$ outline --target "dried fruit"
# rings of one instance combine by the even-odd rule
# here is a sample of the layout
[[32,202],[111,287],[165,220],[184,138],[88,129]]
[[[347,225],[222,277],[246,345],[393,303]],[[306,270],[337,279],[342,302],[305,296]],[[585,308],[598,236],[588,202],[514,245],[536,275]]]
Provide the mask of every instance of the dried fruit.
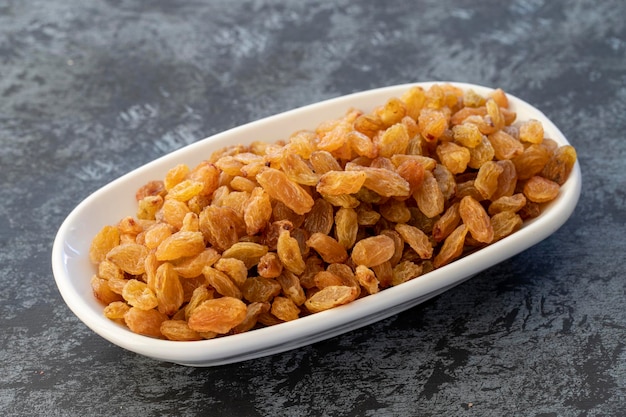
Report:
[[436,84],[426,89],[414,87],[368,112],[352,109],[309,130],[300,130],[273,144],[254,140],[250,145],[229,145],[213,153],[193,168],[181,163],[168,171],[162,180],[150,180],[136,191],[137,215],[123,217],[117,224],[103,227],[93,238],[88,257],[98,271],[90,280],[94,296],[103,303],[105,316],[140,334],[180,341],[208,339],[278,324],[345,304],[420,276],[519,230],[525,220],[539,215],[545,203],[557,197],[578,159],[574,148],[546,137],[542,124],[535,120],[517,121],[504,90],[498,89],[486,95],[447,84]]
[[406,243],[417,253],[420,258],[425,259],[429,259],[433,253],[433,247],[428,236],[419,228],[406,224],[396,224],[395,229]]
[[541,172],[541,176],[558,184],[563,185],[569,176],[577,159],[577,155],[575,149],[570,145],[564,145],[556,149],[548,161],[544,166]]
[[353,301],[356,297],[358,291],[354,287],[346,286],[328,286],[317,292],[304,303],[309,312],[314,313],[330,309]]
[[220,294],[227,297],[242,299],[242,292],[226,273],[209,266],[208,266],[203,269],[203,274],[205,277],[208,284]]
[[118,229],[113,226],[104,226],[94,237],[91,243],[89,254],[89,257],[92,263],[96,264],[104,260],[105,260],[107,254],[115,247],[119,245],[120,239],[120,234]]
[[143,245],[132,243],[124,243],[115,247],[108,252],[105,258],[110,261],[126,272],[132,275],[140,275],[145,272],[144,261],[148,253],[148,249]]
[[102,304],[107,305],[113,302],[120,301],[123,299],[118,292],[113,291],[109,285],[109,281],[98,277],[94,275],[91,279],[91,285],[92,291],[96,299],[98,299]]
[[288,178],[282,171],[272,168],[266,168],[257,174],[256,178],[259,183],[271,197],[281,202],[298,214],[304,214],[310,211],[314,203],[312,197],[299,185]]
[[259,277],[254,277],[252,278],[248,278],[242,287],[243,298],[250,302],[268,302],[282,291],[281,285],[274,279],[270,279]]
[[155,288],[156,297],[158,302],[158,310],[166,315],[171,316],[179,310],[184,301],[184,292],[178,275],[171,264],[166,262],[158,267],[156,271]]
[[504,169],[494,161],[487,161],[482,165],[478,171],[477,177],[474,181],[474,186],[482,196],[484,200],[489,200],[499,187],[499,178]]
[[323,233],[317,232],[312,234],[306,242],[306,245],[315,250],[325,262],[330,263],[343,262],[348,258],[348,254],[345,248],[335,239]]
[[375,266],[389,260],[394,255],[395,247],[394,242],[389,236],[382,235],[361,239],[354,245],[351,256],[352,261],[357,265],[363,265],[369,267]]
[[290,321],[295,320],[299,318],[300,310],[296,304],[289,298],[278,296],[273,299],[270,312],[277,318],[283,321]]
[[156,296],[151,289],[149,289],[146,283],[132,278],[131,280],[127,281],[123,289],[122,295],[125,301],[132,306],[144,310],[151,310],[158,306],[158,301]]
[[245,303],[237,298],[229,297],[222,297],[220,298],[207,300],[194,309],[189,318],[188,322],[189,328],[199,332],[214,332],[220,334],[226,333],[236,326],[243,322],[246,317],[247,308]]
[[289,231],[285,230],[281,230],[277,243],[277,253],[284,267],[292,272],[296,274],[300,274],[305,270],[305,265],[298,241],[290,235]]
[[131,307],[124,315],[124,322],[132,332],[156,338],[161,338],[162,334],[160,330],[161,324],[169,318],[166,315],[154,309],[148,310],[143,310],[136,307]]
[[525,184],[523,188],[524,195],[531,201],[537,203],[543,203],[548,202],[554,199],[558,196],[560,188],[559,184],[555,182],[539,176],[532,176]]
[[446,264],[459,257],[462,253],[466,235],[468,231],[468,229],[464,223],[454,229],[454,231],[447,236],[439,253],[435,257],[433,261],[434,267],[438,268]]
[[319,194],[335,196],[333,195],[352,194],[358,192],[365,182],[367,177],[366,173],[361,171],[329,171],[321,176],[316,188]]
[[181,341],[190,341],[201,340],[202,336],[197,332],[189,327],[187,321],[183,320],[166,320],[161,323],[160,330],[161,334],[170,340]]
[[180,231],[165,238],[159,245],[156,250],[156,258],[160,261],[169,261],[179,259],[184,257],[197,255],[205,249],[203,234],[200,232]]
[[442,213],[444,209],[445,202],[445,198],[436,179],[430,171],[425,171],[424,180],[421,186],[415,192],[413,196],[421,212],[428,217],[432,218]]
[[463,222],[467,227],[473,238],[480,242],[489,243],[493,240],[494,234],[490,219],[487,213],[481,204],[473,198],[468,195],[461,200],[459,208],[459,213]]

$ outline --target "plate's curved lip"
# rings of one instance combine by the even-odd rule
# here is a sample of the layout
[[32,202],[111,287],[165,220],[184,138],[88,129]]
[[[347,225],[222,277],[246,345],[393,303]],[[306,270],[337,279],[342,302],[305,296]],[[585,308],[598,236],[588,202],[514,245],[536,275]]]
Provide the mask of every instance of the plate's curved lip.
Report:
[[[578,162],[561,190],[561,194],[542,215],[527,224],[515,234],[454,262],[400,286],[390,288],[340,307],[301,318],[295,321],[226,337],[194,342],[179,342],[155,339],[135,334],[93,311],[93,296],[80,291],[72,284],[70,260],[87,256],[88,246],[80,248],[69,238],[81,225],[79,221],[85,210],[96,200],[132,178],[144,182],[148,179],[141,175],[167,162],[169,168],[181,155],[189,156],[202,147],[218,148],[232,138],[284,121],[293,122],[294,117],[314,112],[322,121],[338,116],[337,110],[344,111],[357,100],[374,97],[378,100],[400,94],[412,86],[418,85],[426,88],[433,84],[449,83],[445,80],[432,82],[402,84],[355,93],[306,106],[243,125],[201,140],[157,159],[120,177],[90,195],[71,212],[59,228],[52,250],[52,267],[57,286],[65,302],[75,315],[100,336],[128,350],[161,360],[195,366],[211,366],[236,362],[285,351],[331,337],[383,319],[413,306],[526,249],[544,239],[562,226],[572,213],[579,198],[581,186],[581,174]],[[552,138],[561,144],[569,143],[560,130],[539,110],[511,94],[507,94],[516,109],[524,108],[539,117]],[[468,83],[448,82],[463,89],[473,89],[483,94],[493,89]],[[326,108],[332,108],[332,112],[325,114]],[[288,133],[298,130],[287,128]]]

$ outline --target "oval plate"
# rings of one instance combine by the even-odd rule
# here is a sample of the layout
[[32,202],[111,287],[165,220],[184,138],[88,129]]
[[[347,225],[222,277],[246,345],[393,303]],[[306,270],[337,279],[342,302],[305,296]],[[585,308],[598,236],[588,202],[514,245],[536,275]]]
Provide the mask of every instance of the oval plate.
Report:
[[[436,82],[392,86],[353,94],[306,106],[244,125],[199,141],[151,162],[117,179],[95,192],[79,204],[69,215],[60,227],[53,246],[52,265],[56,283],[64,300],[75,315],[100,336],[125,349],[159,360],[191,366],[212,366],[242,361],[286,351],[329,338],[389,317],[425,301],[470,278],[477,273],[521,252],[544,239],[558,229],[572,213],[579,198],[581,187],[581,174],[578,162],[557,198],[547,206],[539,217],[525,223],[522,229],[506,238],[443,267],[403,284],[357,300],[349,304],[281,324],[240,334],[208,340],[189,342],[161,340],[135,334],[124,327],[104,317],[103,306],[93,297],[90,280],[96,269],[87,258],[91,240],[104,225],[117,223],[120,219],[136,212],[135,191],[150,180],[163,178],[169,169],[180,163],[194,166],[222,147],[234,144],[247,144],[254,140],[270,142],[287,138],[295,131],[308,128],[313,130],[320,122],[342,116],[348,108],[354,107],[367,112],[384,103],[391,97],[398,97],[412,86],[419,85],[426,89]],[[522,100],[508,94],[510,108],[518,113],[518,120],[537,119],[543,123],[546,135],[562,145],[569,143],[558,128],[540,111]],[[485,96],[492,89],[476,85],[450,82],[463,89],[472,89]]]

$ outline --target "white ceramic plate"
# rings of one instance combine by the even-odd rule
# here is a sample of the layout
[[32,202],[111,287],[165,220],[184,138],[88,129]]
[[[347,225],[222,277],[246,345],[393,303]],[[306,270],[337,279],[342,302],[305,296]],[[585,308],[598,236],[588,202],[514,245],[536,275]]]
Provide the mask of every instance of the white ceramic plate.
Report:
[[[580,195],[581,175],[578,163],[555,201],[551,203],[539,217],[525,224],[520,231],[494,244],[450,264],[411,281],[355,301],[347,305],[301,318],[295,321],[232,336],[193,342],[179,342],[155,339],[135,334],[103,316],[103,306],[97,302],[92,293],[89,280],[96,270],[87,257],[92,237],[106,224],[115,224],[120,218],[136,213],[135,191],[149,180],[163,178],[168,169],[182,162],[193,166],[210,155],[213,151],[228,145],[249,143],[253,140],[274,141],[287,138],[292,132],[305,128],[314,128],[320,122],[343,115],[348,108],[353,107],[368,111],[385,102],[389,97],[399,96],[413,84],[406,84],[356,93],[304,107],[241,126],[205,139],[164,156],[135,170],[108,184],[85,199],[71,212],[58,231],[52,251],[52,266],[57,285],[64,300],[77,317],[100,336],[128,350],[160,360],[192,366],[211,366],[242,361],[282,352],[329,338],[389,317],[429,299],[470,278],[477,273],[521,252],[552,234],[566,221],[573,211]],[[542,121],[547,136],[562,144],[569,143],[555,125],[540,111],[518,98],[508,95],[512,109],[518,113],[518,120],[536,119]],[[452,83],[464,89],[471,88],[481,94],[488,94],[491,89],[476,85]],[[419,83],[425,89],[434,83]]]

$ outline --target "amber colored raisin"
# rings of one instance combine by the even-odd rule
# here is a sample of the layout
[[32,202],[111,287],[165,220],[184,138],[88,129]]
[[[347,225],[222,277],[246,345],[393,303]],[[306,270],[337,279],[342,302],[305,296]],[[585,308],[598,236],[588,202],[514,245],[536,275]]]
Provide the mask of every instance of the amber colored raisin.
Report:
[[470,88],[466,90],[463,94],[463,105],[473,108],[484,106],[486,99],[480,94],[479,94],[474,90]]
[[394,255],[395,249],[394,241],[390,237],[382,235],[378,235],[359,240],[354,246],[351,255],[352,261],[357,265],[363,265],[369,267],[377,265],[389,260]]
[[105,259],[110,250],[119,245],[120,234],[118,229],[113,226],[104,226],[94,237],[92,240],[89,252],[89,257],[92,263],[97,264]]
[[440,161],[444,165],[454,174],[458,174],[465,171],[470,160],[470,151],[466,147],[458,145],[452,142],[441,142],[437,147],[436,151]]
[[562,186],[568,178],[574,166],[577,159],[577,155],[575,149],[570,145],[565,145],[557,148],[543,168],[540,174],[541,176],[554,182]]
[[481,142],[476,146],[472,148],[469,148],[470,154],[470,160],[468,163],[468,167],[475,169],[479,169],[484,163],[493,159],[495,155],[495,151],[489,140],[486,136],[483,136]]
[[277,253],[284,267],[296,274],[300,274],[305,270],[305,265],[298,241],[290,235],[289,231],[284,230],[280,232],[277,244]]
[[378,116],[379,116],[384,126],[390,126],[395,124],[401,121],[406,114],[406,105],[399,98],[391,97],[385,104],[378,112]]
[[259,315],[263,314],[268,312],[270,308],[270,304],[268,303],[253,302],[247,305],[246,316],[244,320],[232,329],[232,334],[242,333],[253,329],[257,322]]
[[248,235],[254,235],[263,230],[271,218],[272,212],[271,200],[268,193],[260,187],[256,187],[252,191],[249,198],[246,203],[244,210],[244,221],[246,225],[246,231]]
[[281,167],[289,179],[299,184],[314,186],[319,182],[320,175],[314,172],[312,168],[302,157],[295,153],[287,152],[284,156],[281,162]]
[[166,261],[179,259],[188,256],[195,256],[202,252],[205,248],[205,244],[202,232],[179,231],[164,239],[159,245],[156,250],[156,256],[158,261]]
[[319,232],[325,234],[330,233],[333,225],[334,219],[333,206],[324,199],[317,198],[311,210],[307,215],[304,222],[303,227],[308,233],[315,233]]
[[396,123],[388,128],[380,135],[375,137],[375,142],[378,148],[378,152],[379,156],[390,157],[395,154],[401,154],[405,153],[410,139],[407,127],[401,123]]
[[358,214],[353,208],[340,208],[335,215],[335,227],[336,239],[343,247],[347,249],[352,247],[356,241],[358,229]]
[[125,314],[130,308],[128,304],[122,301],[113,301],[107,305],[104,309],[104,316],[112,320],[116,320],[123,319]]
[[503,211],[496,214],[491,217],[491,221],[494,231],[494,242],[499,240],[513,233],[518,230],[522,226],[523,222],[522,218],[516,213],[512,211]]
[[421,212],[428,217],[432,218],[442,213],[444,209],[444,196],[440,188],[436,179],[430,171],[425,171],[424,180],[421,186],[417,189],[413,195]]
[[391,285],[394,286],[401,284],[417,277],[422,274],[422,266],[411,261],[406,260],[401,262],[394,266],[392,271],[393,275]]
[[300,314],[300,310],[296,304],[289,298],[285,297],[278,296],[273,299],[270,312],[274,316],[283,321],[289,321],[296,320]]
[[173,263],[175,271],[183,278],[193,278],[202,274],[202,269],[206,266],[211,266],[221,258],[218,252],[212,248],[207,248],[198,254],[193,256],[179,259]]
[[106,280],[113,279],[125,279],[124,271],[112,262],[105,259],[98,264],[98,277]]
[[489,205],[488,212],[491,216],[501,212],[506,211],[516,212],[520,210],[526,203],[526,197],[522,193],[518,193],[511,196],[505,196],[501,197],[494,201]]
[[183,202],[187,202],[192,198],[200,194],[204,188],[203,184],[199,182],[187,179],[177,184],[169,190],[166,196],[166,200],[171,199],[177,200]]
[[480,242],[489,243],[493,240],[494,234],[490,219],[487,213],[481,204],[472,197],[466,196],[460,202],[459,213],[463,222],[467,227],[473,238]]
[[[474,107],[466,106],[452,114],[450,120],[450,125],[454,126],[467,123],[463,123],[472,116],[479,116],[481,117],[487,115],[487,110],[485,106],[484,107],[484,100],[480,107]],[[471,122],[466,124],[472,124]],[[478,129],[478,126],[475,127]]]
[[530,143],[536,144],[540,144],[543,140],[544,136],[544,131],[543,126],[541,122],[537,120],[532,119],[521,123],[519,127],[519,137],[520,141]]
[[236,326],[240,324],[246,317],[247,308],[245,303],[236,298],[230,297],[220,297],[222,298],[210,299],[205,301],[193,310],[189,318],[188,323],[189,327],[194,330],[200,332],[213,332],[221,334],[226,333]]
[[298,184],[290,180],[282,171],[272,168],[267,168],[258,173],[256,178],[259,183],[271,197],[282,202],[296,213],[301,214],[307,213],[312,207],[314,203],[313,198]]
[[260,258],[257,267],[257,271],[259,275],[265,278],[276,278],[281,274],[283,270],[283,266],[278,256],[275,252],[268,252]]
[[125,243],[115,247],[108,252],[106,256],[106,259],[112,262],[126,272],[132,275],[142,275],[145,271],[144,260],[148,254],[148,250],[145,246],[133,243]]
[[494,150],[495,158],[499,160],[508,160],[523,153],[524,147],[520,141],[503,131],[499,130],[488,136],[490,142]]
[[242,298],[242,292],[227,274],[213,267],[208,266],[203,269],[203,275],[205,276],[207,283],[219,293],[224,296],[240,299]]
[[158,299],[152,290],[148,288],[147,284],[141,281],[134,279],[132,279],[127,281],[123,289],[122,295],[128,304],[143,310],[151,310],[158,306]]
[[309,312],[314,313],[327,310],[351,302],[356,298],[357,292],[356,288],[348,286],[330,286],[322,289],[313,295],[304,303]]
[[425,109],[420,113],[418,119],[421,135],[428,141],[434,141],[440,137],[448,127],[448,122],[447,118],[443,112],[439,110]]
[[155,309],[147,310],[143,310],[136,307],[132,307],[124,314],[124,321],[130,330],[135,333],[157,338],[161,338],[162,336],[160,329],[161,325],[169,317]]
[[210,195],[218,188],[220,171],[215,165],[207,161],[203,161],[196,166],[189,174],[189,179],[201,183],[203,187],[200,194],[206,196]]
[[317,232],[312,234],[306,242],[307,246],[315,250],[325,262],[329,263],[338,262],[343,262],[348,258],[348,254],[345,248],[334,238],[323,233]]
[[550,159],[550,153],[543,145],[532,144],[525,149],[523,153],[513,158],[512,161],[515,165],[518,176],[519,179],[523,180],[528,179],[541,172]]
[[544,203],[553,200],[558,196],[560,188],[559,184],[555,182],[539,176],[533,176],[524,184],[523,191],[525,196],[531,201],[537,203]]
[[242,287],[243,297],[249,302],[267,302],[280,293],[282,289],[280,284],[275,279],[271,279],[260,277],[253,277],[247,279]]
[[326,173],[330,171],[338,171],[342,170],[341,166],[337,160],[330,152],[320,150],[312,153],[310,159],[310,161],[313,167],[315,172],[321,175]]
[[184,292],[178,275],[170,263],[164,263],[157,268],[156,274],[155,291],[158,304],[158,310],[163,313],[169,316],[173,315],[182,305],[184,301]]
[[290,299],[298,306],[302,305],[306,299],[304,291],[299,279],[296,275],[288,271],[284,271],[276,279],[282,288],[282,292],[286,297]]
[[498,176],[498,184],[490,199],[495,200],[501,197],[513,195],[516,189],[518,177],[514,163],[509,160],[502,160],[495,162],[502,168],[502,172]]
[[409,184],[409,193],[412,194],[422,185],[424,178],[424,173],[425,169],[423,165],[416,160],[406,160],[399,165],[396,170],[399,175],[406,180]]
[[115,292],[110,288],[108,280],[100,278],[94,275],[91,279],[91,285],[92,291],[94,295],[102,304],[107,305],[113,302],[122,300],[120,294]]
[[392,222],[405,223],[409,221],[411,217],[411,213],[405,202],[393,199],[391,199],[379,206],[380,214],[386,219]]
[[161,208],[164,202],[164,198],[158,195],[156,196],[147,196],[142,199],[138,202],[137,215],[137,219],[155,220],[156,214]]
[[149,249],[156,249],[160,245],[162,241],[171,236],[174,230],[169,224],[165,223],[156,223],[145,232],[144,237],[144,245]]
[[426,100],[426,96],[425,92],[422,87],[416,86],[406,91],[401,97],[401,100],[404,102],[406,110],[406,114],[412,118],[412,119],[417,120]]
[[184,320],[166,320],[161,323],[160,330],[161,334],[169,340],[182,341],[190,341],[201,340],[202,336],[197,332],[189,328],[188,323]]
[[423,259],[427,259],[431,257],[433,252],[433,247],[427,235],[419,228],[406,224],[396,224],[395,229],[406,243]]
[[435,257],[433,261],[434,267],[438,268],[452,261],[462,255],[466,235],[468,231],[468,229],[465,224],[461,224],[454,229],[446,238],[439,252]]
[[499,177],[503,171],[503,168],[494,161],[486,161],[480,168],[474,183],[475,188],[476,188],[485,200],[490,199],[493,194],[495,193],[498,188],[498,184]]
[[369,294],[374,294],[379,292],[379,283],[374,272],[366,266],[362,265],[357,265],[355,272],[355,276],[357,280],[363,289]]
[[155,196],[163,197],[166,192],[164,182],[160,180],[154,180],[148,182],[137,190],[135,196],[137,202],[139,202],[147,197],[157,197]]
[[444,240],[453,230],[457,227],[461,220],[459,212],[459,204],[460,203],[456,202],[450,206],[444,213],[435,223],[432,231],[433,239],[437,242]]
[[246,265],[242,260],[234,258],[222,257],[215,263],[214,268],[226,274],[232,281],[236,286],[241,287],[247,278],[248,276],[248,269]]
[[352,163],[348,163],[346,166],[346,170],[353,170],[365,172],[366,176],[363,186],[383,197],[389,197],[393,196],[404,197],[409,196],[410,187],[408,182],[403,178],[394,170],[384,168],[372,167],[365,167]]
[[479,145],[482,141],[483,135],[475,124],[468,123],[464,123],[453,126],[452,131],[454,140],[459,144],[465,147],[469,148],[473,148]]
[[205,301],[214,298],[214,289],[209,290],[205,284],[194,289],[190,298],[188,302],[184,308],[184,314],[185,320],[188,320],[193,310]]
[[490,119],[491,124],[492,124],[495,131],[497,131],[503,128],[505,124],[505,120],[503,115],[498,105],[493,98],[489,98],[485,104],[487,110],[487,114]]
[[199,220],[199,228],[205,240],[211,244],[217,251],[223,251],[229,248],[234,244],[239,241],[239,233],[242,228],[245,228],[244,224],[234,211],[230,208],[224,207],[217,207],[212,205],[207,207],[200,213]]
[[348,285],[344,284],[343,280],[340,276],[329,271],[321,271],[316,274],[314,279],[315,285],[318,289],[340,285]]
[[432,172],[435,178],[445,200],[447,201],[451,199],[455,196],[457,189],[457,176],[452,173],[448,168],[441,164],[437,164],[437,165]]

